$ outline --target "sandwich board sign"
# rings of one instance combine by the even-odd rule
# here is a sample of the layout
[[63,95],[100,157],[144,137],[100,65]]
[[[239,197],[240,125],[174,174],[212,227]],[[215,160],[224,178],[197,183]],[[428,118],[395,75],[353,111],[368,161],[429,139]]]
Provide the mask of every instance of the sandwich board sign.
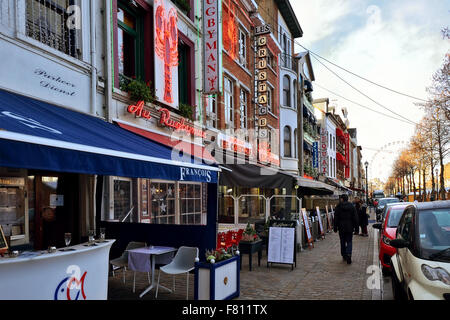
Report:
[[305,227],[307,243],[309,248],[314,247],[311,230],[310,227],[306,211],[306,208],[302,208],[302,214],[303,222]]
[[333,228],[332,227],[331,222],[330,215],[328,211],[328,205],[325,206],[326,211],[328,226],[328,232],[331,232]]
[[320,210],[318,206],[316,206],[317,217],[319,222],[320,234],[321,238],[323,239],[325,238],[325,234],[323,225],[322,221],[321,214]]

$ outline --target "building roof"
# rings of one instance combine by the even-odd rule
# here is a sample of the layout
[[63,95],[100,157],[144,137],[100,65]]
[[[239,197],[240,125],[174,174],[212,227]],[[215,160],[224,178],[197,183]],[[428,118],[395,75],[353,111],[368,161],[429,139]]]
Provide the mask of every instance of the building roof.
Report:
[[295,14],[289,1],[290,0],[275,0],[275,2],[289,29],[292,34],[293,38],[297,38],[302,37],[303,33],[303,32]]

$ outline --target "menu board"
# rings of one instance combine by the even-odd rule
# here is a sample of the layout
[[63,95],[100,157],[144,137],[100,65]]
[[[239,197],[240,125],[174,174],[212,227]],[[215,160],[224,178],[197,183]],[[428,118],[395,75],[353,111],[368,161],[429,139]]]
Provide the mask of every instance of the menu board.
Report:
[[328,205],[326,205],[325,210],[326,208],[326,213],[328,224],[328,231],[332,231],[332,227],[331,223],[330,214],[328,211]]
[[312,236],[311,232],[307,215],[306,210],[305,208],[302,208],[302,212],[303,222],[305,227],[307,242],[308,244],[312,244],[313,242]]
[[2,226],[0,224],[0,254],[3,250],[3,252],[7,250],[8,248],[7,242],[3,232]]
[[322,219],[319,207],[317,206],[316,208],[317,216],[319,223],[320,233],[323,238],[324,236],[324,230],[323,226]]
[[268,258],[268,262],[278,263],[294,264],[295,240],[295,228],[277,227],[269,227],[269,237]]

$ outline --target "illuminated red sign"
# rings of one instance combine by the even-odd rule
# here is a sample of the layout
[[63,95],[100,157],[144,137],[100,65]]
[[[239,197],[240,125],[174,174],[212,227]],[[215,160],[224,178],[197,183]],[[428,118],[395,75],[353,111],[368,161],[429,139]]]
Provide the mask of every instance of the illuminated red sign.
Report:
[[145,103],[144,101],[139,101],[136,105],[132,105],[128,106],[127,111],[132,114],[135,114],[136,117],[141,117],[147,119],[151,119],[150,111],[144,109]]
[[165,126],[170,127],[176,130],[184,131],[195,136],[206,138],[206,134],[203,130],[199,129],[196,128],[191,125],[185,123],[185,119],[183,118],[182,117],[181,121],[176,121],[172,119],[169,110],[164,108],[159,109],[160,113],[161,111],[160,124],[161,124]]
[[278,155],[272,153],[270,148],[267,142],[264,141],[260,141],[258,150],[259,160],[263,163],[271,163],[279,166],[280,162]]

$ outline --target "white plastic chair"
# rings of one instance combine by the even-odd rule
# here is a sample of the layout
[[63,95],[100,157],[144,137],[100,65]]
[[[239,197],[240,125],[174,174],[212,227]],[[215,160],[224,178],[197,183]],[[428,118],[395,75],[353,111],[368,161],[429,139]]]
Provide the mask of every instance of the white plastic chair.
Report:
[[158,280],[156,288],[156,293],[155,298],[157,298],[159,286],[160,278],[161,271],[167,274],[173,274],[173,291],[175,291],[175,275],[185,273],[187,273],[187,281],[186,298],[188,301],[189,285],[189,272],[195,268],[195,262],[198,261],[198,248],[194,247],[187,247],[183,246],[178,249],[176,254],[171,263],[164,266],[160,267],[158,274]]
[[[114,273],[115,269],[113,268],[116,267],[116,269],[123,268],[123,281],[125,284],[125,273],[127,269],[128,265],[128,251],[126,250],[130,250],[145,247],[147,243],[143,242],[135,242],[131,241],[133,242],[129,242],[125,250],[119,258],[114,259],[110,261],[111,266],[112,264],[112,269],[113,277],[115,276]],[[135,283],[136,271],[134,271],[133,280],[133,292],[135,292]],[[150,276],[147,272],[149,284],[150,282]]]

